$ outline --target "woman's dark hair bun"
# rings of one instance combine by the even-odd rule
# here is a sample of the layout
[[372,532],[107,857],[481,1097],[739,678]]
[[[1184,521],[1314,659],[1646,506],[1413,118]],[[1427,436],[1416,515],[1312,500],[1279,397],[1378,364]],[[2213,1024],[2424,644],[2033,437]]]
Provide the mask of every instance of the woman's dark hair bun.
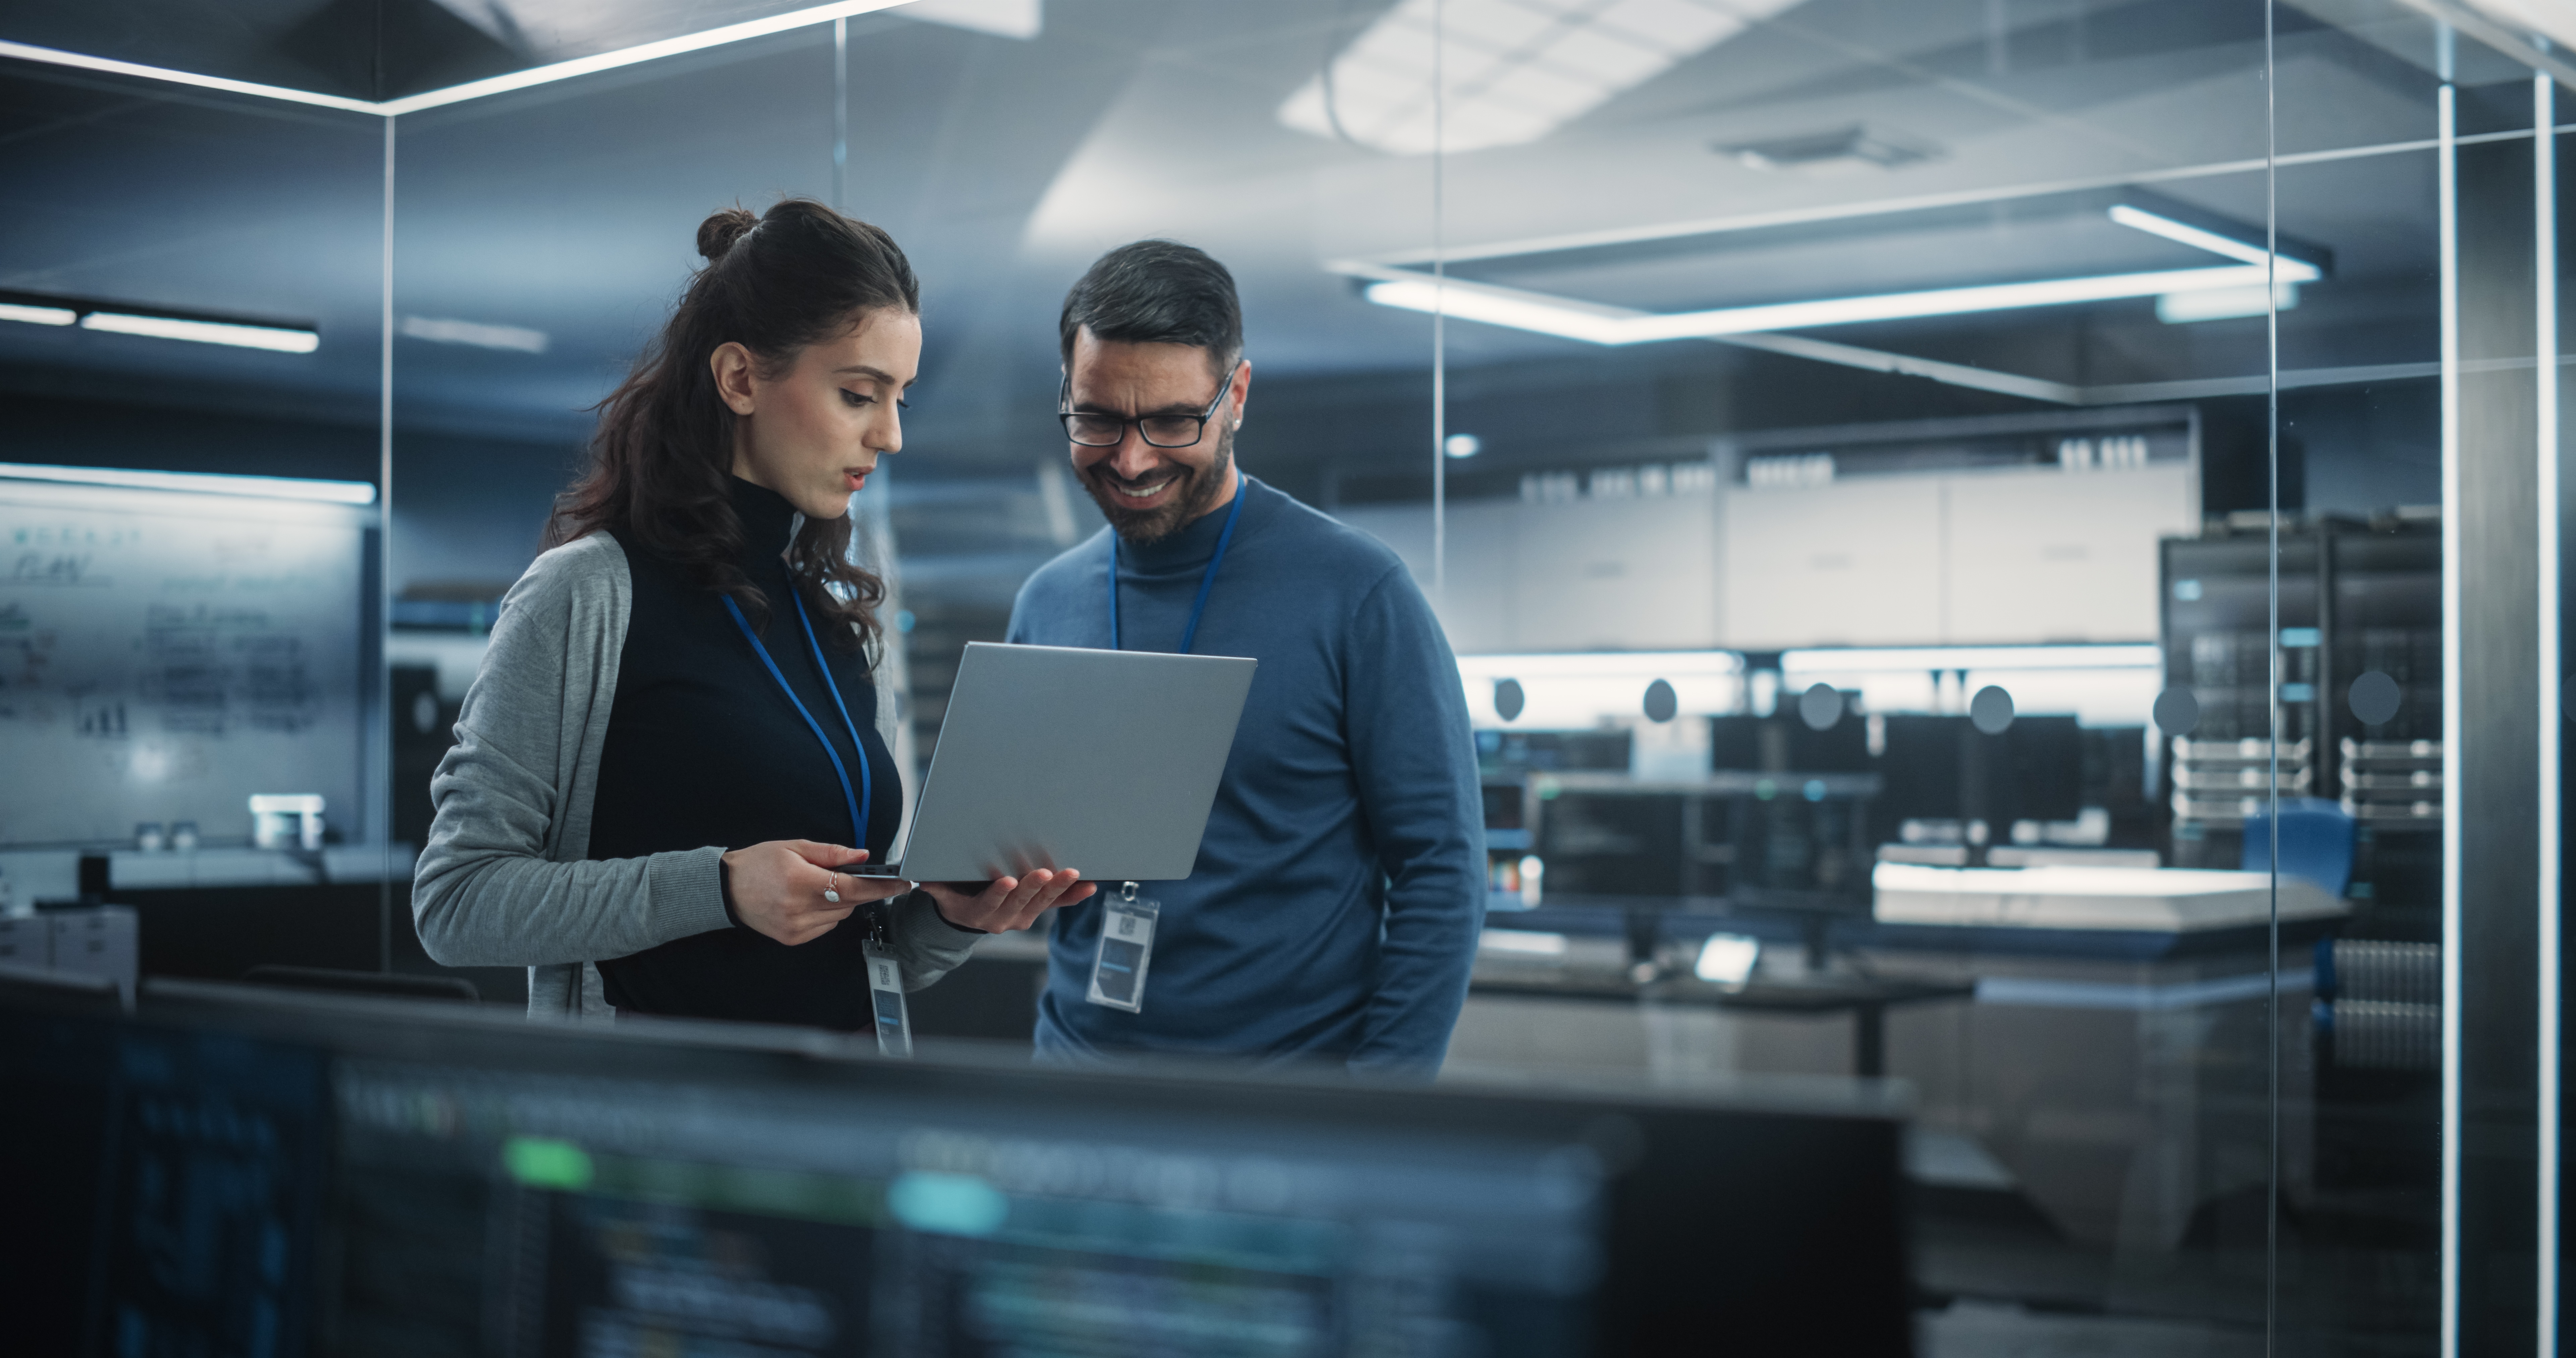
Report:
[[696,240],[699,253],[711,263],[722,259],[735,243],[758,224],[759,219],[746,209],[737,206],[715,212],[703,221],[698,229]]
[[[768,617],[771,587],[754,583],[737,563],[745,541],[729,487],[737,419],[717,389],[710,356],[727,343],[747,348],[766,377],[785,373],[808,346],[851,333],[853,325],[880,309],[919,315],[919,282],[901,249],[883,230],[811,199],[786,198],[758,217],[737,205],[712,213],[699,226],[695,244],[709,263],[693,272],[673,315],[618,389],[603,402],[589,471],[559,499],[547,531],[549,548],[604,529],[683,562],[701,587],[733,598],[757,620]],[[807,603],[853,637],[878,638],[875,608],[884,599],[884,583],[851,557],[852,517],[846,513],[826,519],[807,518],[789,550],[789,570]]]

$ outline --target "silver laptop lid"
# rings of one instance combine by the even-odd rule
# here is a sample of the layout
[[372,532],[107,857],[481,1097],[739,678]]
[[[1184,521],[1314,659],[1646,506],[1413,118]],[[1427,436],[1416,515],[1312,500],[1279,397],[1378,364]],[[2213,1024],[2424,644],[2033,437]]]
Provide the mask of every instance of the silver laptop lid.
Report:
[[1257,661],[1241,658],[978,643],[967,644],[900,862],[903,876],[918,881],[981,881],[1041,868],[1071,867],[1097,881],[1171,881],[1190,875]]

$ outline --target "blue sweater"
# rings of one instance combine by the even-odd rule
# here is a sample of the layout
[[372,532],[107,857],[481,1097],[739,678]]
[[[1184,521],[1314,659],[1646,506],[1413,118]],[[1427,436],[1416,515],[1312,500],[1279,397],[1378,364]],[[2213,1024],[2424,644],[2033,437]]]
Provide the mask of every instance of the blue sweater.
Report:
[[[1353,1070],[1426,1073],[1438,1067],[1464,998],[1484,908],[1485,874],[1481,795],[1461,680],[1442,631],[1405,567],[1384,545],[1246,476],[1239,485],[1246,502],[1192,648],[1198,654],[1255,657],[1258,668],[1191,877],[1142,887],[1162,904],[1140,1014],[1110,1009],[1085,1000],[1107,894],[1059,912],[1035,1039],[1040,1059],[1079,1060],[1118,1050],[1346,1061]],[[1174,651],[1226,517],[1223,508],[1144,548],[1119,543],[1119,625],[1126,649]],[[1038,570],[1019,591],[1007,639],[1016,643],[1098,648],[1110,645],[1107,586],[1113,536],[1107,528]]]

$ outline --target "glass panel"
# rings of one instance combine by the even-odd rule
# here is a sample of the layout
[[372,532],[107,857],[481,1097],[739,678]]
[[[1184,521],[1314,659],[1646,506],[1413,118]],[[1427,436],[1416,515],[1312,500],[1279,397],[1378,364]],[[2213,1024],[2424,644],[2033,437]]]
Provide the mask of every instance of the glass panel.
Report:
[[[137,972],[228,980],[264,962],[372,969],[380,965],[384,878],[409,872],[387,854],[378,673],[379,288],[383,179],[381,119],[12,61],[0,62],[0,171],[11,185],[12,223],[0,249],[0,597],[0,917],[44,904],[105,903],[141,914],[140,955],[131,926],[100,953],[130,988]],[[237,911],[249,888],[275,907],[246,918]],[[264,817],[252,805],[262,795],[288,799]]]
[[[1435,238],[1343,265],[1379,304],[1447,312],[1446,430],[1461,436],[1439,538],[1422,530],[1430,479],[1394,445],[1332,449],[1342,516],[1395,542],[1440,594],[1487,756],[1490,849],[1498,912],[1452,1063],[1627,1065],[1676,1082],[1791,1074],[1831,1083],[1888,1075],[1912,1087],[1921,1335],[1932,1353],[2246,1343],[2266,1323],[2273,1130],[2268,879],[2240,876],[2244,823],[2267,805],[2270,464],[2264,6],[1811,2],[1728,9],[1638,6],[1513,37],[1500,7],[1445,4],[1454,128]],[[1400,5],[1342,49],[1363,110],[1391,108],[1367,44],[1434,11]],[[1388,112],[1358,134],[1392,157],[1421,149],[1407,115]],[[1624,986],[1640,1003],[1624,1013],[1575,996]],[[2195,606],[2218,642],[2194,647]]]
[[[2285,257],[2303,249],[2333,256],[2327,277],[2278,292],[2278,474],[2277,795],[2246,828],[2245,863],[2276,868],[2280,953],[2278,1330],[2287,1345],[2314,1351],[2436,1352],[2441,1329],[2440,1000],[2444,784],[2442,360],[2439,99],[2445,48],[2435,23],[2395,3],[2276,9],[2282,25],[2277,227]],[[2455,65],[2509,78],[2490,55],[2456,48]]]

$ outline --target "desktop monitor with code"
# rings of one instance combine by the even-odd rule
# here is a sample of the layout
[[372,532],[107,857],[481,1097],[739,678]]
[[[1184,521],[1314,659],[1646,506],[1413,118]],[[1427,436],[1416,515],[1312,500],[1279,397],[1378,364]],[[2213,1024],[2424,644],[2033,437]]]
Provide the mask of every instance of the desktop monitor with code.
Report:
[[[279,1265],[269,1312],[311,1334],[319,1351],[538,1354],[672,1351],[956,1355],[1008,1352],[1475,1352],[1499,1355],[1666,1351],[1722,1332],[1751,1346],[1890,1355],[1908,1350],[1897,1119],[1886,1110],[1478,1091],[1376,1089],[1219,1070],[1058,1073],[972,1052],[885,1063],[829,1034],[655,1022],[590,1034],[410,1002],[161,985],[132,1020],[0,1011],[0,1074],[18,1075],[39,1029],[114,1048],[230,1053],[168,1068],[200,1139],[227,1128],[277,1150],[268,1162],[234,1151],[233,1185],[267,1163],[267,1196],[233,1194],[248,1235],[232,1257]],[[131,1271],[53,1301],[86,1325],[121,1323],[91,1303],[127,1295]],[[14,1147],[34,1124],[90,1117],[109,1103],[64,1096],[0,1134]],[[176,1277],[201,1264],[186,1236],[162,1234],[158,1267]],[[316,1267],[312,1242],[328,1238],[332,1265]]]

